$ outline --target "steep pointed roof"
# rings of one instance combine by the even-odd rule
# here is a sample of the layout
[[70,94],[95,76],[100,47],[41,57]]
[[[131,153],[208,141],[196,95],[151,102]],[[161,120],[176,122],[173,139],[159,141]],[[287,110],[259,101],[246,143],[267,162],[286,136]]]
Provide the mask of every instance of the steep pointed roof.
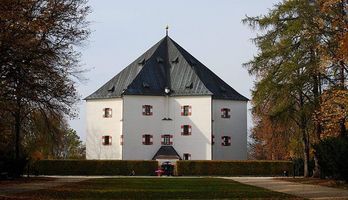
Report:
[[170,89],[169,96],[192,96],[211,95],[215,99],[223,99],[243,101],[248,101],[248,99],[240,94],[231,87],[174,41],[168,36],[166,36],[133,62],[91,95],[86,98],[86,100],[120,97],[123,95],[143,95],[166,96],[165,88]]

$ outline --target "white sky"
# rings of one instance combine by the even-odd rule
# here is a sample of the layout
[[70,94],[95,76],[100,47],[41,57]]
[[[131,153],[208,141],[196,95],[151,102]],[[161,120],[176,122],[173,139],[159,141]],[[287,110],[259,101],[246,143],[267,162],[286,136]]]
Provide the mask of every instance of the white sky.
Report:
[[[210,0],[149,0],[145,1],[137,0],[88,0],[93,12],[88,17],[91,22],[92,33],[88,43],[82,50],[82,59],[83,69],[88,69],[84,76],[88,80],[78,84],[78,91],[82,98],[91,94],[152,46],[165,36],[165,26],[169,25],[169,36],[209,68],[240,93],[250,99],[250,91],[253,86],[253,79],[248,75],[247,70],[242,67],[242,63],[249,61],[258,51],[249,39],[256,36],[256,32],[240,22],[246,16],[256,16],[267,13],[270,8],[281,0],[220,0],[216,1]],[[86,132],[85,115],[85,102],[81,101],[79,105],[79,117],[69,122],[72,128],[76,130],[81,139],[85,141]],[[248,119],[248,127],[252,127],[250,113]]]

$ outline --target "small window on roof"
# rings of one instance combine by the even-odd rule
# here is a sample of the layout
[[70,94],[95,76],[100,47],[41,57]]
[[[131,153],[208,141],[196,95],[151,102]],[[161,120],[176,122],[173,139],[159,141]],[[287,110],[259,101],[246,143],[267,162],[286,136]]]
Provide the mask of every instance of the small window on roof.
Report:
[[115,90],[115,86],[113,86],[109,88],[108,91],[109,92],[114,92]]
[[175,64],[179,62],[179,58],[177,56],[173,61],[172,59],[172,63],[176,63]]
[[161,57],[157,57],[157,59],[156,59],[158,63],[163,63],[163,59]]
[[143,88],[150,88],[150,86],[147,82],[143,82],[142,84]]
[[195,60],[191,59],[190,60],[189,59],[190,65],[195,66],[197,64]]
[[227,91],[225,87],[221,86],[220,87],[220,91],[222,92],[226,92]]
[[193,87],[193,82],[190,83],[186,85],[186,89],[192,89]]
[[143,66],[143,64],[144,66],[146,62],[145,58],[139,62],[138,63],[138,64]]

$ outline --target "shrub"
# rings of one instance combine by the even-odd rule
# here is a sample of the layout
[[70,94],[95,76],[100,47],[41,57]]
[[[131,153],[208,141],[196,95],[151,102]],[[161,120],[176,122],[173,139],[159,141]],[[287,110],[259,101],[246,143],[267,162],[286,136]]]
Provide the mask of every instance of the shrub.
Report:
[[[304,162],[303,158],[295,158],[294,160],[293,158],[294,171],[295,172],[293,172],[295,176],[304,176]],[[313,175],[313,171],[315,166],[315,162],[314,159],[310,159],[308,163],[308,168],[309,176],[311,176]]]
[[187,175],[210,176],[242,176],[246,175],[259,176],[281,176],[286,170],[289,174],[292,174],[293,168],[292,162],[288,161],[177,161],[177,175]]
[[40,160],[35,163],[32,167],[32,173],[42,175],[105,175],[130,175],[133,169],[136,175],[153,175],[158,166],[158,161],[134,161],[112,160]]
[[317,156],[321,171],[321,175],[324,177],[332,177],[336,179],[343,179],[348,181],[348,161],[347,157],[348,153],[348,137],[343,137],[333,138],[334,137],[325,139],[318,144],[314,146],[315,152]]
[[23,156],[19,157],[21,158],[15,159],[14,158],[13,152],[9,151],[0,151],[0,179],[5,178],[16,178],[22,176],[25,172],[28,162],[27,156],[23,153],[20,154]]

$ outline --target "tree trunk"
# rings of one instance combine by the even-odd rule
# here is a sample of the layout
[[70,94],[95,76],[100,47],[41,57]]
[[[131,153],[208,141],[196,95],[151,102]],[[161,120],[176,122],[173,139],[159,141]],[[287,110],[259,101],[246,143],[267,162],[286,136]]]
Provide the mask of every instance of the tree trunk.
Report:
[[[15,134],[15,160],[19,161],[21,154],[20,156],[21,148],[21,116],[22,112],[21,105],[21,98],[18,96],[21,96],[17,94],[16,97],[15,103],[16,107],[13,114],[14,118]],[[17,89],[17,93],[19,90],[20,89]]]
[[309,171],[308,167],[309,159],[309,138],[306,129],[307,120],[303,110],[304,106],[304,99],[301,91],[299,91],[300,104],[300,113],[301,111],[300,118],[300,130],[302,137],[304,149],[304,159],[303,157],[304,165],[304,177],[309,177]]
[[305,130],[301,128],[302,135],[303,137],[304,153],[304,177],[309,177],[309,162],[310,158],[309,153],[309,143],[307,135],[306,130]]
[[14,116],[15,120],[15,160],[19,160],[20,158],[20,142],[21,144],[20,140],[21,124],[21,117],[20,108],[17,108],[17,110]]
[[[340,79],[341,89],[343,90],[347,89],[345,87],[345,66],[344,61],[340,61]],[[340,134],[341,136],[345,136],[347,133],[346,127],[345,125],[346,121],[344,116],[340,121],[339,125],[340,127]],[[342,107],[341,109],[343,110],[344,108]],[[342,3],[343,5],[343,0]]]
[[[318,110],[320,106],[319,100],[321,91],[320,88],[320,75],[317,73],[318,74],[313,77],[314,78],[313,93],[314,94],[315,110]],[[314,123],[315,125],[315,130],[316,142],[320,143],[321,137],[322,127],[319,121],[316,120]],[[315,164],[312,177],[315,178],[320,178],[320,166],[316,154],[314,154],[314,158]]]

